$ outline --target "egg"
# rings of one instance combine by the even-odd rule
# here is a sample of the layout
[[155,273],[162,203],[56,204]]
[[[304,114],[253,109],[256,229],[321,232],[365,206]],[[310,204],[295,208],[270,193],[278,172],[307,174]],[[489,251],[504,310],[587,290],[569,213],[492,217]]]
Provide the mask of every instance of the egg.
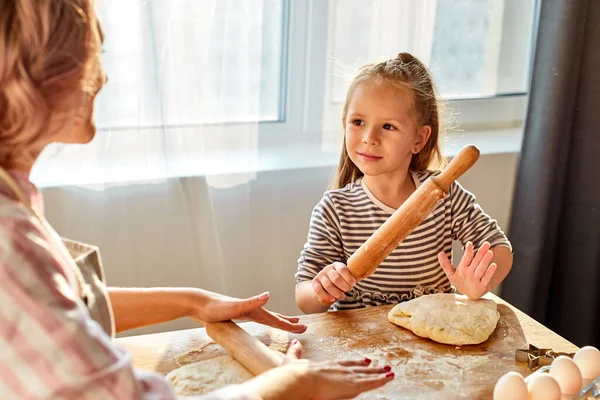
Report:
[[527,386],[522,375],[516,372],[512,371],[502,376],[497,382],[493,392],[493,400],[528,400],[528,391]]
[[600,377],[600,350],[594,347],[590,346],[585,346],[578,351],[575,355],[573,359],[575,363],[578,367],[584,380],[593,380]]
[[527,386],[529,393],[529,400],[561,400],[561,390],[559,385],[555,378],[545,373],[537,375],[531,379]]
[[574,361],[570,358],[566,356],[558,356],[551,364],[549,373],[558,383],[563,394],[569,395],[578,393],[582,387],[582,376],[580,371]]

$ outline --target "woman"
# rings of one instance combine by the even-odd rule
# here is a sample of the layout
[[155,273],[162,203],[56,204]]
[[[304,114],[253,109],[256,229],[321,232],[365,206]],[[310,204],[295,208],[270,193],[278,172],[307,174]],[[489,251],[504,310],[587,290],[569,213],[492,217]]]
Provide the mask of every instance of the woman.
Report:
[[[99,57],[102,35],[95,13],[93,0],[2,0],[0,4],[0,175],[0,346],[0,392],[3,398],[174,398],[173,393],[160,376],[133,370],[130,357],[111,342],[114,332],[162,322],[182,317],[191,317],[205,322],[244,318],[294,332],[306,330],[296,319],[271,313],[261,307],[268,301],[268,294],[240,300],[197,289],[105,289],[98,249],[79,243],[61,240],[44,218],[40,193],[29,181],[29,173],[41,151],[51,142],[88,143],[96,133],[92,118],[94,98],[106,80]],[[298,359],[302,348],[296,340],[291,346],[284,364],[241,385],[226,388],[207,397],[229,399],[298,399],[318,396],[323,399],[347,398],[390,382],[393,377],[388,368],[368,368],[369,360],[338,362],[311,362]]]

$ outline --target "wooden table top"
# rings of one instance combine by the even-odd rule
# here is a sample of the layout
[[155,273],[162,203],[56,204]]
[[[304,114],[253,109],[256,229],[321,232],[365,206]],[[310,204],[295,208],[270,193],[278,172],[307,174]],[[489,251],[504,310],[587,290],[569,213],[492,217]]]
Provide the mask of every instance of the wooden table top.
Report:
[[[496,329],[489,340],[479,345],[458,347],[440,344],[417,336],[411,332],[388,322],[387,315],[392,305],[346,311],[301,316],[301,320],[309,326],[307,332],[299,335],[289,333],[252,323],[240,324],[244,329],[275,350],[285,351],[290,341],[295,337],[302,342],[304,349],[303,357],[314,360],[360,358],[368,357],[375,361],[372,365],[390,365],[397,376],[393,382],[375,391],[360,395],[358,399],[491,399],[494,386],[499,377],[509,371],[518,371],[525,376],[531,373],[525,364],[515,362],[515,351],[530,344],[560,352],[574,352],[578,350],[576,346],[494,295],[489,293],[486,297],[497,302],[501,316]],[[227,354],[207,336],[204,328],[186,330],[121,338],[116,340],[117,344],[132,352],[136,368],[159,372],[165,374],[182,365]]]

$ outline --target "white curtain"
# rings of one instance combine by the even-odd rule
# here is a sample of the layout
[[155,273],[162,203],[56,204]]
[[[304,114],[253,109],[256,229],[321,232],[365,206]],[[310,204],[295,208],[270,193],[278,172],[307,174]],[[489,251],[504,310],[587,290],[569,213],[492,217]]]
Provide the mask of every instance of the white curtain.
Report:
[[[46,150],[32,174],[32,180],[44,188],[48,218],[63,236],[100,245],[109,284],[121,286],[196,286],[237,296],[248,296],[268,290],[275,293],[271,308],[283,312],[294,313],[293,297],[295,261],[304,240],[297,237],[293,244],[272,242],[273,246],[262,244],[280,233],[264,231],[264,226],[276,227],[285,223],[279,205],[270,204],[273,214],[267,216],[263,203],[282,197],[279,186],[265,194],[256,171],[260,122],[279,119],[282,64],[283,0],[104,0],[97,3],[105,38],[102,57],[109,81],[96,100],[97,137],[88,145],[56,145]],[[269,271],[274,262],[264,262],[270,256],[285,259],[286,273]],[[177,328],[194,326],[181,321],[168,326]],[[165,327],[141,330],[148,333]],[[268,253],[256,253],[257,247]]]
[[[280,118],[280,88],[283,60],[282,46],[283,2],[279,0],[105,0],[97,3],[106,36],[103,59],[109,82],[101,92],[96,102],[97,139],[87,146],[57,146],[44,153],[44,168],[35,171],[37,180],[51,184],[98,183],[149,180],[199,174],[210,174],[215,171],[250,171],[257,154],[259,121],[272,121]],[[249,173],[234,180],[211,178],[216,186],[228,186],[245,182],[255,175]],[[223,162],[224,152],[236,155]]]

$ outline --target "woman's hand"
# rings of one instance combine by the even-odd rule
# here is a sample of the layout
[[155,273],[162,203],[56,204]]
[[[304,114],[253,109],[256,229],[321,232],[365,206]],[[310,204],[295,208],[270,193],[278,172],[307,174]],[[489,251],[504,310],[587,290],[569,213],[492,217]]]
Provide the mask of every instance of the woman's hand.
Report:
[[299,358],[302,352],[302,345],[295,339],[291,344],[282,366],[269,371],[243,384],[266,400],[277,400],[281,399],[290,400],[311,399],[328,400],[353,398],[361,393],[378,388],[393,380],[394,374],[389,366],[375,368],[369,366],[372,361],[368,359],[356,360],[330,361],[311,361]]
[[224,321],[233,319],[254,321],[265,325],[295,333],[302,333],[308,328],[304,324],[299,324],[299,318],[295,317],[290,317],[268,311],[262,307],[269,299],[269,293],[265,293],[245,299],[239,299],[211,292],[202,291],[202,296],[199,296],[192,304],[192,311],[190,316],[194,319],[207,323]]
[[444,252],[439,253],[438,258],[441,266],[451,282],[456,288],[460,292],[472,300],[480,299],[489,289],[489,285],[498,266],[494,263],[490,263],[494,254],[490,247],[489,243],[485,242],[474,256],[474,248],[472,243],[468,241],[463,258],[455,269]]

